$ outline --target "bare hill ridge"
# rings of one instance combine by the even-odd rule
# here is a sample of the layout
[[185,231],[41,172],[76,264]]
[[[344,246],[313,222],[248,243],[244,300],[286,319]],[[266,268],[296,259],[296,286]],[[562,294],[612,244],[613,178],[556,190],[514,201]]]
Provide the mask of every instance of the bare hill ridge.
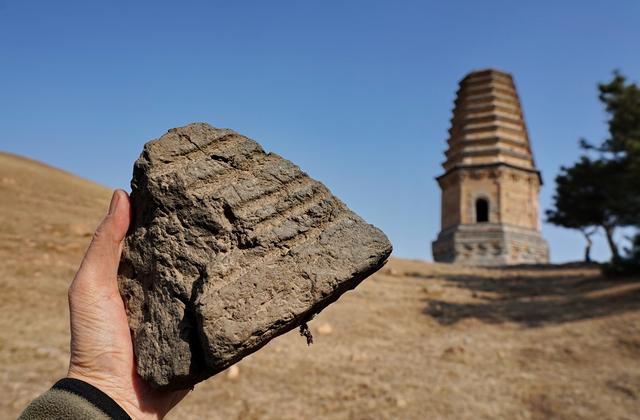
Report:
[[[476,269],[394,259],[384,269],[347,294],[310,323],[316,342],[310,347],[294,331],[275,340],[259,352],[199,386],[169,417],[174,418],[252,419],[334,418],[338,419],[423,418],[604,418],[633,419],[640,410],[640,283],[633,278],[614,282],[600,278],[596,268],[543,266],[502,269]],[[33,398],[65,374],[68,355],[68,319],[66,291],[93,231],[108,206],[109,189],[31,160],[0,152],[0,280],[3,314],[0,318],[0,418],[13,418]]]

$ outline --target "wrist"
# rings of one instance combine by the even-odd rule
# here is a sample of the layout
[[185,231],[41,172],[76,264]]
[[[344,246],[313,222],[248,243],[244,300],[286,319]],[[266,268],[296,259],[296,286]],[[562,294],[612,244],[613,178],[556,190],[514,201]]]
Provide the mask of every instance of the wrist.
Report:
[[95,373],[84,372],[80,369],[70,367],[67,378],[84,382],[102,392],[133,419],[140,419],[149,418],[156,419],[159,417],[156,417],[145,415],[130,401],[128,397],[124,395],[122,387],[118,385],[111,379]]
[[[52,387],[50,391],[53,395],[68,395],[65,397],[60,397],[65,403],[70,405],[70,410],[75,410],[77,415],[84,418],[88,415],[91,417],[98,416],[102,418],[105,416],[114,420],[131,420],[131,413],[128,412],[112,398],[101,389],[83,380],[71,377],[67,377],[56,382]],[[97,415],[101,413],[104,415]]]

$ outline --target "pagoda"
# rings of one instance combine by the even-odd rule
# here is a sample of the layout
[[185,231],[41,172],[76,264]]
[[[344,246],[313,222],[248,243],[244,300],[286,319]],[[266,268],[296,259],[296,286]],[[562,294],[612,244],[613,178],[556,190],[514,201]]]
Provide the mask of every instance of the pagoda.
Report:
[[519,99],[512,76],[502,71],[488,69],[470,73],[460,81],[449,131],[448,148],[445,154],[444,173],[437,178],[441,191],[441,231],[432,245],[434,261],[483,266],[548,263],[548,246],[540,232],[538,196],[542,181],[541,176],[535,165]]

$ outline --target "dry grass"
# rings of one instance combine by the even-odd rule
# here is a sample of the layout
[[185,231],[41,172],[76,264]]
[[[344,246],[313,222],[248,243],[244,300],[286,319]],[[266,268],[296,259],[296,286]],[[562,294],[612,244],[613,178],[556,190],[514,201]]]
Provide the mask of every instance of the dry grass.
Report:
[[[506,269],[474,269],[394,259],[381,271],[327,309],[309,324],[315,337],[311,347],[295,331],[273,341],[262,350],[196,388],[170,417],[175,418],[249,419],[293,419],[316,418],[349,419],[443,418],[574,419],[634,419],[640,411],[640,282],[635,279],[609,281],[601,278],[595,267],[521,267]],[[108,204],[109,190],[29,160],[0,153],[0,293],[4,315],[0,319],[0,383],[4,392],[0,394],[0,418],[13,418],[28,402],[66,372],[68,348],[66,291],[92,231]]]

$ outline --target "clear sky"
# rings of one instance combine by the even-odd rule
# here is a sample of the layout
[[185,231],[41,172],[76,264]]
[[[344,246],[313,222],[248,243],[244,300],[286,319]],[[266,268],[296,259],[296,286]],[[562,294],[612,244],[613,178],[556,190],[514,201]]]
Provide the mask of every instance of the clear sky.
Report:
[[[542,210],[549,206],[557,169],[576,160],[580,136],[597,142],[606,135],[605,115],[597,99],[596,82],[607,81],[616,67],[636,82],[640,73],[640,1],[305,1],[58,1],[0,0],[0,149],[38,159],[111,187],[128,187],[132,166],[144,143],[163,134],[167,129],[196,121],[232,128],[259,141],[265,148],[289,158],[327,186],[367,220],[381,227],[393,241],[396,256],[431,259],[430,244],[439,230],[439,190],[433,177],[442,173],[441,165],[457,83],[470,70],[494,66],[513,74],[521,97],[535,158],[545,182],[540,198]],[[553,262],[581,259],[584,242],[578,233],[543,224],[543,234],[550,241]],[[609,258],[602,234],[596,240],[595,257]]]

